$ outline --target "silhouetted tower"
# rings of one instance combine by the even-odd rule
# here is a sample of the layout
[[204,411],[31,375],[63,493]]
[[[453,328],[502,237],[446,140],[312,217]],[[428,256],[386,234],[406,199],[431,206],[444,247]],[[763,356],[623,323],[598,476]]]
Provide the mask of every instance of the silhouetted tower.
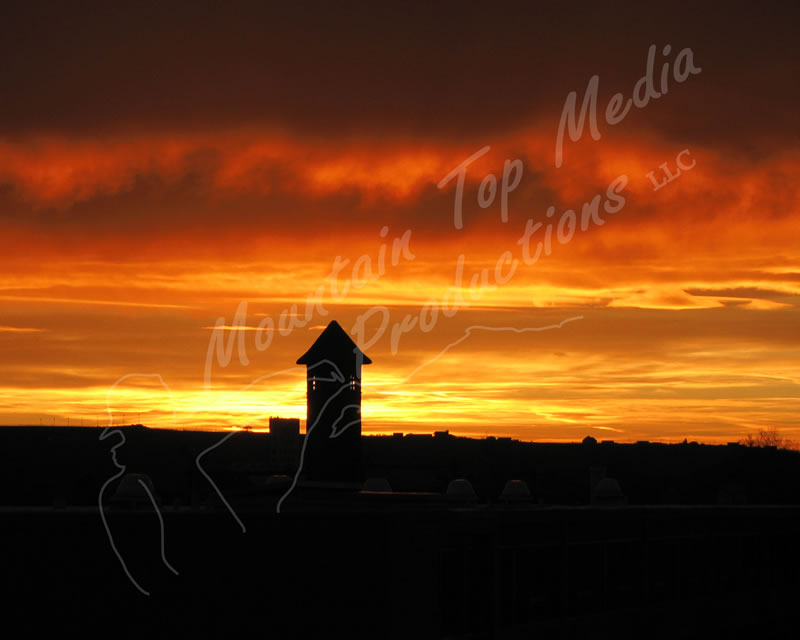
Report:
[[361,366],[372,363],[336,321],[331,321],[305,354],[297,360],[297,364],[307,365],[307,415],[305,452],[303,462],[303,476],[312,480],[347,481],[357,482],[363,479],[361,455]]

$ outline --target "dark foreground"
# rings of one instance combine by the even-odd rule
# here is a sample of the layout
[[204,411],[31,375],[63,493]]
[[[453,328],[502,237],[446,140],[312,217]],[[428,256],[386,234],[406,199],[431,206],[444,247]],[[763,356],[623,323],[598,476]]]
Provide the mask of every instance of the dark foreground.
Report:
[[795,637],[799,575],[800,506],[558,507],[427,504],[375,494],[330,494],[317,491],[310,511],[300,491],[284,513],[276,514],[268,496],[262,506],[237,507],[245,532],[224,507],[164,507],[165,557],[180,574],[175,577],[161,560],[158,516],[152,508],[109,508],[108,520],[116,545],[136,581],[152,595],[145,596],[134,587],[113,551],[97,508],[6,508],[0,512],[4,548],[2,566],[4,623],[22,622],[17,637],[98,633],[121,638],[326,638],[640,638]]

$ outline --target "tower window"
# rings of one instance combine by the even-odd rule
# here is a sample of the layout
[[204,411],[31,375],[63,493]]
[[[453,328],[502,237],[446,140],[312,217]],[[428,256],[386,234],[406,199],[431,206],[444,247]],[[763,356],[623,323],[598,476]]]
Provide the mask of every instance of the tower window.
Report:
[[311,381],[311,388],[312,390],[316,390],[316,376],[312,376]]

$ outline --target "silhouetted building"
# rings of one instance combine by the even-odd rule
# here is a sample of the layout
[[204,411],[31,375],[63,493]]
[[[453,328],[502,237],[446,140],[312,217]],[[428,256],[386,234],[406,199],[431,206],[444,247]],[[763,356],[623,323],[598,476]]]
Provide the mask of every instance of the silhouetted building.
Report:
[[372,363],[336,321],[332,321],[320,335],[306,353],[297,360],[297,364],[307,365],[307,415],[305,453],[303,463],[303,475],[310,480],[353,481],[363,481],[361,450],[361,366]]
[[270,417],[269,421],[270,435],[270,446],[268,450],[267,465],[272,472],[288,473],[293,472],[299,463],[299,456],[302,440],[300,434],[300,420],[296,418],[290,418]]
[[291,418],[269,417],[269,424],[270,434],[279,438],[283,437],[290,438],[299,436],[300,428],[300,422],[298,418]]

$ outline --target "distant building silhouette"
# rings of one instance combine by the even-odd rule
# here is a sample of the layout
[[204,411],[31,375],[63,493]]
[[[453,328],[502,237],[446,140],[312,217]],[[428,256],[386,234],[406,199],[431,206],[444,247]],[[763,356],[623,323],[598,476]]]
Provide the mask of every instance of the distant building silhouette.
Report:
[[300,423],[298,418],[291,418],[269,417],[269,426],[270,434],[278,438],[291,438],[299,436]]
[[296,363],[307,366],[307,415],[305,453],[303,463],[303,476],[310,480],[357,482],[363,481],[363,469],[361,453],[361,366],[372,363],[336,321],[332,321]]
[[296,418],[269,417],[270,444],[267,462],[271,472],[290,473],[294,471],[299,463],[299,456],[302,440],[300,434],[300,420]]

